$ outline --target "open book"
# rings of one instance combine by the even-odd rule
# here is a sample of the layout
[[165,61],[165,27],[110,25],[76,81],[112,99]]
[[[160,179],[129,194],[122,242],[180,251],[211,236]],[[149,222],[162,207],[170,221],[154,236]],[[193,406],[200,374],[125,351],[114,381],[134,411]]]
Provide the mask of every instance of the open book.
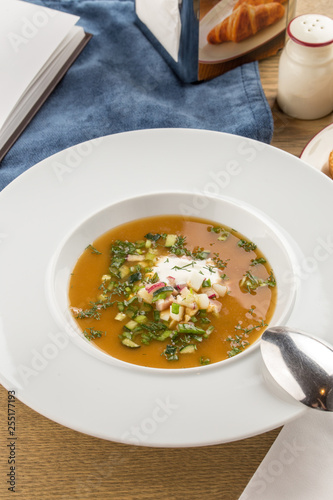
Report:
[[79,17],[19,0],[0,0],[0,162],[5,155],[42,105],[87,43],[92,35],[85,33],[82,27],[76,26]]

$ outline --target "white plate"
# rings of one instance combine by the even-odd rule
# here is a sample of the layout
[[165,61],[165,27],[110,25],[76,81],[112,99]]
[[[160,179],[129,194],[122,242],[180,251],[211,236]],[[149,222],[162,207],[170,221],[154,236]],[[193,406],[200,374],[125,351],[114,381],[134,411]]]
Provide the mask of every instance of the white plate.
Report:
[[56,250],[73,230],[93,213],[115,202],[144,193],[182,191],[194,194],[193,207],[201,212],[194,195],[228,196],[265,213],[283,232],[297,256],[299,289],[289,324],[332,341],[333,312],[330,299],[333,274],[333,230],[324,215],[333,211],[333,183],[303,161],[275,148],[241,137],[210,131],[173,129],[155,130],[124,133],[86,142],[61,152],[43,161],[12,182],[0,195],[0,381],[8,389],[14,389],[22,402],[49,418],[73,429],[95,436],[120,442],[156,446],[195,446],[226,442],[252,436],[277,427],[301,414],[304,410],[301,406],[273,393],[265,383],[259,349],[254,349],[239,362],[208,366],[180,374],[169,369],[152,376],[145,371],[121,367],[106,363],[81,349],[60,330],[49,307],[46,290],[50,264]]
[[300,158],[304,161],[316,168],[330,177],[329,174],[329,170],[328,161],[330,152],[333,150],[333,123],[326,127],[313,137],[304,149],[301,154]]
[[239,43],[229,42],[216,45],[209,44],[207,41],[207,35],[215,26],[221,22],[231,14],[236,0],[232,2],[229,0],[222,0],[208,12],[200,22],[199,33],[199,62],[204,63],[216,63],[230,60],[241,56],[261,46],[274,38],[284,31],[286,27],[286,14],[277,22],[260,31],[253,36],[246,39]]

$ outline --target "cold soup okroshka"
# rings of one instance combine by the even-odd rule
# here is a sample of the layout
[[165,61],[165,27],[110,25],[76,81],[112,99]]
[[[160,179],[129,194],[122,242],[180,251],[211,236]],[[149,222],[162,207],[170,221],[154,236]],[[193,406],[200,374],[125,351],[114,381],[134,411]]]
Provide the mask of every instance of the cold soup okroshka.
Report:
[[73,315],[85,337],[97,347],[113,357],[134,364],[158,368],[186,368],[212,364],[232,357],[241,353],[258,339],[271,319],[276,303],[276,283],[273,271],[255,243],[247,239],[235,229],[202,219],[171,215],[151,217],[129,222],[117,227],[102,235],[84,249],[71,275],[69,290],[70,307]]

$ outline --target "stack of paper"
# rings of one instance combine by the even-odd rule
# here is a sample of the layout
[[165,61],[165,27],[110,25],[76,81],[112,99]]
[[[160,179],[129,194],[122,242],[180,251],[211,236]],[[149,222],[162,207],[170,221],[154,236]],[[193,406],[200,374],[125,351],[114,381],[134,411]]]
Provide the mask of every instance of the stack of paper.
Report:
[[0,161],[27,125],[71,65],[91,37],[91,35],[84,32],[83,28],[75,26],[79,17],[18,0],[0,0],[0,137]]

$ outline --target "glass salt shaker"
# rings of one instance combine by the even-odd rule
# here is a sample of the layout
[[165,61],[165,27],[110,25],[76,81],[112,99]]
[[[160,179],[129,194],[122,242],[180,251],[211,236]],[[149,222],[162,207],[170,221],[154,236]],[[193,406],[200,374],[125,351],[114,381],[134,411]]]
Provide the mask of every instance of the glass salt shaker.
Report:
[[297,16],[289,24],[287,30],[289,38],[280,56],[277,101],[282,111],[290,116],[300,119],[308,120],[320,118],[333,111],[333,20],[326,16],[313,14]]

